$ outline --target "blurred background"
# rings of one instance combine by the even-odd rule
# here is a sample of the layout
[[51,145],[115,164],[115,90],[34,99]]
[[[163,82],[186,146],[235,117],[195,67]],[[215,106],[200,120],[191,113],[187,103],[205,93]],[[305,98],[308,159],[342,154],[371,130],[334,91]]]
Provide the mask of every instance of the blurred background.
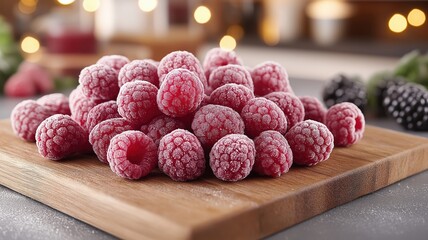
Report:
[[[54,79],[57,90],[75,85],[79,71],[84,67],[94,63],[101,56],[108,54],[119,54],[127,56],[130,60],[148,58],[159,60],[168,53],[174,50],[184,50],[191,51],[201,59],[207,48],[219,46],[231,50],[250,49],[243,54],[244,63],[251,65],[266,59],[256,57],[251,49],[257,49],[261,51],[280,53],[283,49],[290,65],[285,67],[292,77],[312,77],[312,75],[300,76],[308,72],[308,66],[318,65],[311,60],[316,59],[320,62],[327,56],[334,54],[351,54],[373,56],[387,61],[375,62],[379,67],[370,71],[365,77],[382,68],[391,68],[395,63],[390,58],[398,58],[414,50],[424,53],[427,51],[428,33],[426,18],[428,11],[428,1],[378,1],[334,0],[146,0],[1,0],[0,5],[0,87],[17,71],[22,61],[33,63],[32,68],[40,67]],[[316,71],[313,75],[328,78],[334,72],[345,71],[352,68],[338,65],[325,74]],[[347,60],[346,55],[339,55],[338,64]],[[374,66],[370,60],[360,59],[360,63]],[[306,53],[326,53],[323,55],[301,55],[299,51]],[[267,60],[276,56],[266,56]],[[297,64],[295,58],[300,60]]]

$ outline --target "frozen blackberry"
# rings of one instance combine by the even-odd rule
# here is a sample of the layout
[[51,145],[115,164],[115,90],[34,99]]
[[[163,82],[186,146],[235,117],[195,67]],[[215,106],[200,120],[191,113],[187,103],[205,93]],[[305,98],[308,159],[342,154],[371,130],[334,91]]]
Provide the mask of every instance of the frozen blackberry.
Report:
[[345,102],[349,102],[353,103],[358,106],[359,109],[364,112],[364,110],[367,104],[367,96],[366,89],[364,83],[360,79],[356,78],[352,78],[343,74],[339,74],[332,79],[325,87],[322,92],[323,100],[327,107],[328,108],[338,103]]
[[403,126],[405,129],[417,131],[421,131],[428,130],[428,92],[422,85],[411,83],[407,83],[400,86],[395,85],[390,87],[386,90],[386,96],[383,101],[384,107],[388,114],[394,118],[396,122]]
[[385,108],[384,110],[383,103],[384,99],[386,96],[387,89],[392,86],[399,86],[403,85],[407,82],[404,78],[400,77],[390,76],[382,79],[377,83],[374,89],[375,104],[376,112],[377,116],[386,116],[387,112]]

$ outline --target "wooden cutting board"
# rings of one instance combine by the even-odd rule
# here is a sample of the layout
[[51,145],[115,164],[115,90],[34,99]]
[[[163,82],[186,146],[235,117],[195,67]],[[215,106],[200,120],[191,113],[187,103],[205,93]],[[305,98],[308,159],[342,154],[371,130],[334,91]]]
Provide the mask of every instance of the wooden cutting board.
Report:
[[264,237],[359,197],[377,190],[428,168],[428,139],[413,136],[374,127],[367,126],[363,140],[350,148],[335,148],[329,160],[313,167],[293,167],[290,172],[277,179],[253,176],[236,183],[222,182],[209,174],[200,180],[189,182],[175,182],[156,171],[140,181],[130,181],[119,178],[111,172],[108,166],[101,163],[93,156],[85,156],[58,162],[46,160],[39,156],[35,144],[22,141],[13,135],[9,121],[3,119],[0,123],[0,183],[14,190],[121,238],[132,239],[252,239]]

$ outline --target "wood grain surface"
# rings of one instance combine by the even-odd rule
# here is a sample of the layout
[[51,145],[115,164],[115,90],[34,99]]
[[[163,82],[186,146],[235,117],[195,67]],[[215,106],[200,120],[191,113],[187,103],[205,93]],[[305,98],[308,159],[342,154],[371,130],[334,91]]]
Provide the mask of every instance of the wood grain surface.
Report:
[[0,184],[12,189],[121,238],[130,239],[255,239],[267,236],[297,223],[424,170],[428,169],[428,139],[413,136],[374,127],[367,126],[363,140],[350,148],[335,148],[329,160],[313,167],[293,167],[290,172],[279,178],[274,179],[252,175],[243,181],[232,183],[223,182],[208,174],[199,180],[190,182],[174,182],[164,175],[156,171],[140,181],[130,181],[119,178],[104,164],[100,162],[92,155],[76,157],[61,161],[50,161],[40,157],[35,144],[22,141],[13,135],[8,119],[0,122]]

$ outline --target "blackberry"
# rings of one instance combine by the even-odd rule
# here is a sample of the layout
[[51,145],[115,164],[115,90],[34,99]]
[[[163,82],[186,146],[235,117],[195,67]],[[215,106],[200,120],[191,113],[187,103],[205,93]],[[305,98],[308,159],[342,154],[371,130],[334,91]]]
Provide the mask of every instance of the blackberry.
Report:
[[350,102],[355,104],[363,113],[367,103],[367,94],[366,89],[364,83],[360,79],[356,78],[351,78],[342,74],[339,74],[332,79],[325,87],[322,92],[323,100],[327,107],[328,108],[338,103],[345,102]]
[[386,95],[387,89],[392,86],[399,86],[404,85],[407,81],[402,77],[393,76],[389,76],[381,79],[376,85],[374,89],[374,94],[376,105],[375,107],[376,111],[376,115],[380,117],[383,117],[387,115],[387,111],[386,110],[383,106],[383,102]]
[[384,99],[383,104],[388,114],[394,118],[396,122],[403,126],[405,129],[417,131],[423,131],[428,130],[428,92],[422,85],[411,83],[407,83],[401,86],[395,85],[389,87],[386,91],[386,96]]

